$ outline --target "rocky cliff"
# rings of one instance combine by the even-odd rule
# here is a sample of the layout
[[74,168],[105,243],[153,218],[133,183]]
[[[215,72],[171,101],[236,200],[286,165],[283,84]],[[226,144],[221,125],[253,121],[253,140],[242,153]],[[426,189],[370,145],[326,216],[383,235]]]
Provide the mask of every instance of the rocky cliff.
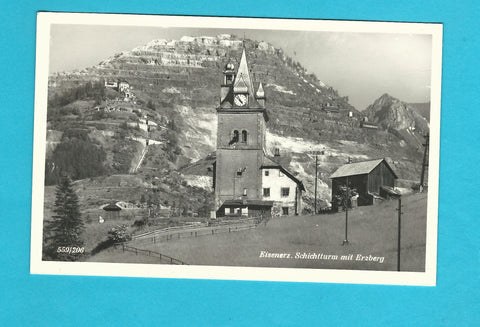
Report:
[[384,94],[372,103],[363,113],[368,117],[369,121],[377,124],[383,128],[395,134],[401,138],[411,146],[420,148],[425,135],[429,133],[429,122],[419,111],[416,107],[391,96],[388,94]]

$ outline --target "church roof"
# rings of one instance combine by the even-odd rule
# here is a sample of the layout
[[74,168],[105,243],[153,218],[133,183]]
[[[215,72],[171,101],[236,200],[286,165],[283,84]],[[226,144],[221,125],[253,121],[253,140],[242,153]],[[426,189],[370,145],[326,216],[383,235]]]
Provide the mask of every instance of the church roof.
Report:
[[244,76],[242,75],[237,75],[234,86],[234,92],[237,93],[247,93],[249,92],[249,88]]
[[[253,85],[250,77],[248,65],[246,57],[245,48],[243,48],[242,54],[236,77],[234,84],[234,91],[237,92],[237,89],[237,88],[242,87],[246,87],[249,94],[253,96]],[[238,92],[242,92],[243,91],[238,91]]]
[[[248,65],[245,48],[243,48],[239,66],[236,75],[234,83],[233,88],[234,93],[248,93],[249,101],[248,108],[263,108],[256,99],[254,91],[254,86],[251,79],[250,75],[250,71]],[[222,107],[224,108],[229,105],[222,102]]]
[[260,81],[260,83],[257,90],[256,95],[257,98],[264,98],[265,96],[265,94],[262,83]]

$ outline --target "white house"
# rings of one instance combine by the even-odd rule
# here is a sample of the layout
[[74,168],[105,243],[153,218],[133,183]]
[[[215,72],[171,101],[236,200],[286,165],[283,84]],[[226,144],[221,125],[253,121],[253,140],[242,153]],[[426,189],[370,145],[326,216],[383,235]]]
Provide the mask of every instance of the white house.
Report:
[[130,88],[130,87],[129,83],[123,80],[124,81],[119,81],[118,86],[118,90],[121,92],[127,92]]
[[118,83],[115,81],[111,81],[105,80],[105,87],[110,88],[116,88],[118,87]]
[[295,215],[300,214],[302,209],[301,204],[301,197],[302,193],[305,189],[301,181],[296,178],[292,174],[279,164],[267,158],[264,158],[264,162],[261,167],[262,173],[262,193],[264,201],[273,201],[272,214],[273,216],[284,215]]

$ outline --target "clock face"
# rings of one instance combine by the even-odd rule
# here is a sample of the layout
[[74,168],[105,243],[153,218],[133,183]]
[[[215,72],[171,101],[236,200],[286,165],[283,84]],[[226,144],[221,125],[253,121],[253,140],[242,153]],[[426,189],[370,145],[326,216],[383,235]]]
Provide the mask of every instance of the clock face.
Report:
[[234,100],[235,105],[240,106],[245,106],[247,103],[247,96],[244,94],[236,94]]

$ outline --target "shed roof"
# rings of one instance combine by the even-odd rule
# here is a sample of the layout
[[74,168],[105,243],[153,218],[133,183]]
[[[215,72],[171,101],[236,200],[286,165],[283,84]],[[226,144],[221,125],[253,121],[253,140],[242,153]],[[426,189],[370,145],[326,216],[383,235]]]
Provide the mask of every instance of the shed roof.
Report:
[[123,209],[115,203],[117,202],[111,202],[111,203],[103,207],[103,210],[108,211],[119,211]]
[[382,162],[385,162],[386,166],[391,170],[396,179],[398,178],[394,171],[388,164],[384,158],[380,159],[373,160],[360,162],[346,164],[338,168],[330,177],[332,179],[342,177],[358,175],[368,174]]
[[238,199],[232,199],[230,200],[225,200],[222,205],[223,206],[259,206],[272,207],[273,205],[273,201],[258,200],[252,199],[244,199],[246,200]]

